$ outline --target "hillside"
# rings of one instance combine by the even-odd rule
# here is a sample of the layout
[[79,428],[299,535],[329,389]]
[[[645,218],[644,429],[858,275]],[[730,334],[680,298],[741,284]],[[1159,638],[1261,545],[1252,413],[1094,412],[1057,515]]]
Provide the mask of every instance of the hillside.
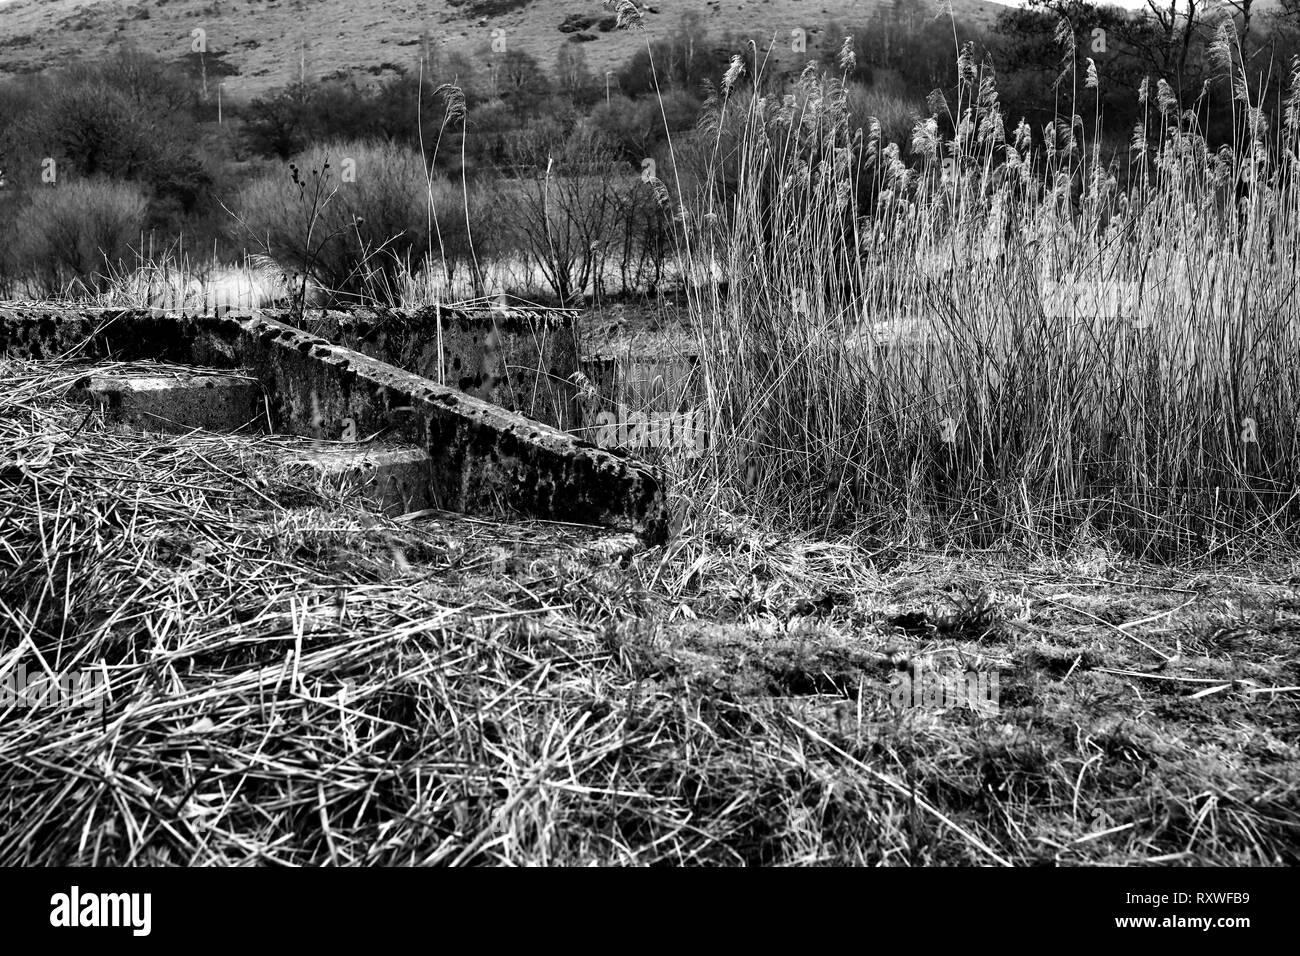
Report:
[[[613,29],[612,16],[597,0],[128,0],[9,0],[0,4],[0,77],[34,72],[99,55],[125,42],[169,58],[189,57],[194,31],[203,30],[207,52],[201,67],[211,79],[224,73],[226,95],[246,97],[283,84],[299,76],[383,76],[400,67],[416,67],[426,43],[433,51],[491,58],[494,36],[512,48],[530,53],[549,69],[563,43],[579,44],[596,76],[623,63],[645,44],[642,35]],[[821,28],[833,20],[844,24],[867,18],[887,0],[655,0],[643,6],[648,35],[653,39],[677,29],[686,15],[695,14],[709,38],[733,32],[778,34],[786,39],[777,52],[790,58],[790,30],[806,28],[809,48],[816,46]],[[1002,6],[983,0],[955,0],[957,16],[972,22],[991,23]],[[922,5],[937,9],[932,0],[919,0]]]

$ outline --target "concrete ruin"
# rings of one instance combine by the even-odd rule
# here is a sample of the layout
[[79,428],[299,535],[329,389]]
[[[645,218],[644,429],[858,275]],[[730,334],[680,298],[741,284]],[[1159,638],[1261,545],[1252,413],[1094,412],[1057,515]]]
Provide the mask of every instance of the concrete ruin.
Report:
[[150,374],[141,372],[125,373],[106,370],[89,374],[72,387],[70,398],[101,406],[108,420],[145,429],[198,428],[210,431],[237,431],[268,426],[261,385],[250,377],[216,373],[203,374],[183,373]]
[[[435,507],[462,512],[517,515],[632,530],[651,541],[662,541],[667,534],[667,511],[662,473],[626,454],[610,451],[482,398],[499,393],[494,369],[512,365],[509,355],[520,356],[533,329],[523,321],[514,327],[514,342],[499,334],[484,344],[493,327],[485,323],[477,336],[467,319],[456,329],[443,313],[443,352],[431,354],[428,319],[404,325],[394,313],[375,323],[368,317],[325,317],[324,329],[375,354],[366,354],[264,315],[187,316],[132,309],[68,309],[37,305],[0,307],[0,354],[32,359],[65,359],[89,364],[81,389],[105,403],[130,404],[124,396],[149,390],[135,385],[114,390],[111,382],[95,380],[94,362],[159,361],[243,375],[258,383],[266,427],[272,432],[340,442],[379,440],[387,447],[416,449],[427,454],[427,499]],[[532,357],[536,376],[527,393],[541,392],[540,381],[553,382],[570,366],[563,334],[550,338],[552,368]],[[416,367],[430,369],[440,353],[443,378],[449,369],[477,385],[462,391],[376,357],[390,354]],[[517,380],[505,387],[517,397]]]
[[[563,430],[572,429],[578,422],[577,389],[572,378],[580,367],[576,313],[571,310],[493,308],[461,309],[433,306],[410,312],[377,308],[309,313],[303,326],[321,338]],[[264,312],[269,317],[288,322],[288,314]]]

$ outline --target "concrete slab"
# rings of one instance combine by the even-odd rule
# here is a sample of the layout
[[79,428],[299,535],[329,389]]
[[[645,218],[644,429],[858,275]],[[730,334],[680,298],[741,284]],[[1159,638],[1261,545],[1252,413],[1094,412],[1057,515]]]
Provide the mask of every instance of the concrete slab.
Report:
[[0,306],[0,352],[22,357],[128,361],[151,360],[224,369],[247,369],[264,387],[274,431],[337,441],[351,428],[354,434],[424,449],[431,456],[431,494],[448,510],[497,515],[508,514],[634,530],[652,542],[666,538],[668,519],[663,473],[630,455],[614,452],[473,396],[325,340],[262,315],[174,316],[138,310]]
[[579,403],[582,414],[574,431],[602,447],[620,449],[649,457],[697,457],[707,452],[712,431],[704,401],[703,373],[696,355],[639,355],[600,356],[581,363],[588,393]]
[[88,375],[75,386],[71,397],[100,406],[109,420],[147,429],[177,431],[196,429],[226,432],[265,430],[268,423],[262,388],[256,380],[245,376],[184,373],[150,374],[108,372]]
[[393,516],[438,506],[431,494],[432,459],[426,450],[414,448],[337,444],[287,450],[283,454],[285,468],[309,479],[323,492],[348,497],[354,496],[366,500],[379,510]]

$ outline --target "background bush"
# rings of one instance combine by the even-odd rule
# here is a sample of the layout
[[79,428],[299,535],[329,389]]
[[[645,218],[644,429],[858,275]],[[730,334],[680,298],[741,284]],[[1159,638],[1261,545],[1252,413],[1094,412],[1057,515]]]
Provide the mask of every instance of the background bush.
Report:
[[98,179],[89,179],[35,191],[18,213],[10,254],[15,268],[27,276],[36,295],[51,296],[65,291],[98,293],[108,288],[112,274],[119,273],[134,259],[146,218],[148,203],[143,191],[135,184]]
[[[394,143],[353,141],[312,147],[296,155],[291,166],[261,176],[241,192],[234,211],[250,242],[285,266],[310,275],[342,299],[396,301],[403,278],[431,254],[436,267],[450,276],[471,260],[461,186],[439,178],[430,180],[419,152]],[[344,181],[350,163],[355,163],[355,182]]]

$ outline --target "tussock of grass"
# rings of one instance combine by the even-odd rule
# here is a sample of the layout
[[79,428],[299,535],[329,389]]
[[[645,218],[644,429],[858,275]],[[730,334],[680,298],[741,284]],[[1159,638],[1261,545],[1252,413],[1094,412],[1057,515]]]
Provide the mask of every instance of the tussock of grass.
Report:
[[[108,678],[104,710],[5,704],[0,713],[0,861],[8,864],[649,863],[866,864],[1173,862],[1295,864],[1300,807],[1295,640],[1294,565],[1248,572],[1232,567],[1154,571],[1099,545],[1089,560],[986,551],[960,564],[940,553],[768,534],[739,519],[680,535],[667,549],[642,550],[628,539],[578,528],[512,524],[437,514],[392,521],[293,482],[260,437],[140,434],[108,427],[62,398],[83,367],[7,362],[0,366],[0,672],[96,668]],[[921,659],[929,669],[996,668],[1003,680],[1000,713],[892,709],[887,681]],[[944,625],[910,630],[890,623],[909,613]]]

